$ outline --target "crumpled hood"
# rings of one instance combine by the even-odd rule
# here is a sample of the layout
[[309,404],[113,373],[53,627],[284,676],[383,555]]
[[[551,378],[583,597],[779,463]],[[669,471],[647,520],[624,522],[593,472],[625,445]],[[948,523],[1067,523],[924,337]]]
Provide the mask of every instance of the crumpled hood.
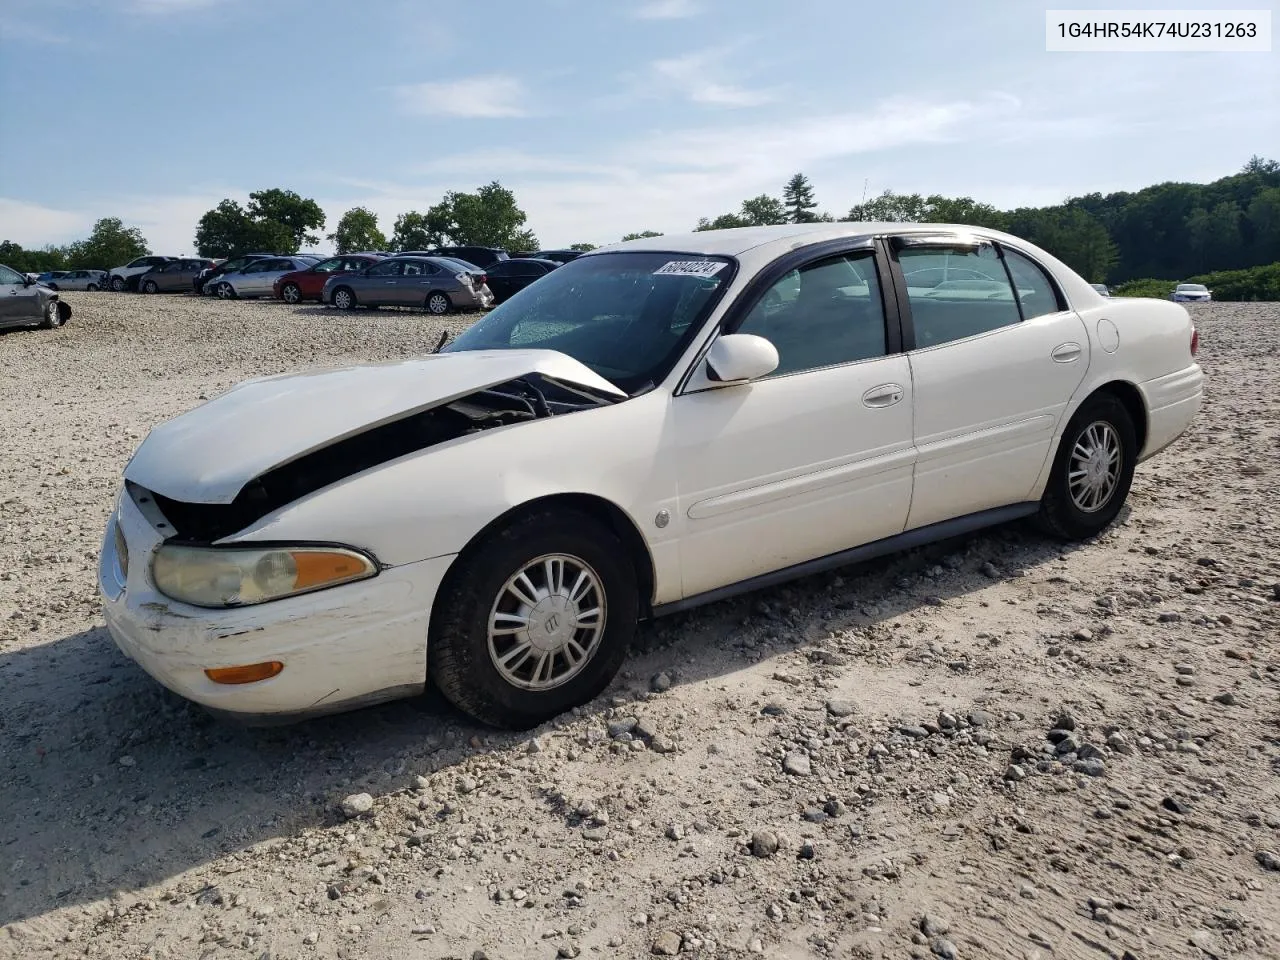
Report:
[[165,497],[184,502],[230,504],[245,484],[267,471],[367,429],[449,402],[476,391],[535,373],[622,397],[626,394],[573,358],[552,350],[493,350],[435,354],[415,359],[275,376],[246,381],[201,406],[153,428],[126,466],[123,477]]

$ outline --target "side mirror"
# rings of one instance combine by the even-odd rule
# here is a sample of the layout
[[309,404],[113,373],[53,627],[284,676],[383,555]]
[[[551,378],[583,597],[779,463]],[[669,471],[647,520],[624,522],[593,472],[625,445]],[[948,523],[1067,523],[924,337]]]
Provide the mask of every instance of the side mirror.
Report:
[[728,383],[748,382],[765,376],[777,368],[780,357],[775,346],[765,338],[749,334],[729,334],[718,337],[706,356],[708,378],[713,381]]
[[25,274],[23,276],[23,286],[28,287],[35,284],[37,281]]

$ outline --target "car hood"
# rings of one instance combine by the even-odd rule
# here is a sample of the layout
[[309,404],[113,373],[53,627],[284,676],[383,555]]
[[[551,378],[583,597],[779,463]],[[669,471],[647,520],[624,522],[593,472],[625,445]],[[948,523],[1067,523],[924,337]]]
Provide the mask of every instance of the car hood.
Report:
[[623,398],[626,394],[573,358],[551,350],[492,350],[436,354],[416,359],[267,377],[247,381],[200,406],[152,429],[125,468],[124,478],[170,499],[194,503],[223,504],[232,502],[244,485],[266,472],[326,446],[369,429],[450,402],[473,392],[535,373]]

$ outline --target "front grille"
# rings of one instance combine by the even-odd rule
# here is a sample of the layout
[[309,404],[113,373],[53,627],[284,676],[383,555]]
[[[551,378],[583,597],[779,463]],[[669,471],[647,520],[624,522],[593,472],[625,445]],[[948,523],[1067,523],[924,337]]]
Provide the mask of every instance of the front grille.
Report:
[[128,571],[128,546],[122,531],[118,520],[113,522],[114,532],[114,539],[117,552],[117,559],[122,583],[126,580]]

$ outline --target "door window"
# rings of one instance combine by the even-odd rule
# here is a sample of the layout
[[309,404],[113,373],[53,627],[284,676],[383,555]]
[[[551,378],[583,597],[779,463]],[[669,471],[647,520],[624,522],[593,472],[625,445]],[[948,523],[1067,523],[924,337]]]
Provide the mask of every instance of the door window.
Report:
[[0,266],[0,285],[6,285],[19,284],[23,283],[23,278],[21,274],[7,267]]
[[1003,248],[1004,258],[1015,287],[1024,321],[1066,309],[1059,299],[1056,286],[1041,267],[1022,255],[1007,248]]
[[407,261],[404,265],[403,275],[407,277],[411,276],[416,277],[424,275],[427,271],[424,264],[418,261]]
[[884,356],[886,352],[885,318],[879,281],[872,253],[829,258],[792,271],[780,279],[765,293],[735,332],[763,336],[778,349],[780,361],[772,377]]
[[330,258],[314,265],[311,272],[320,273],[329,273],[337,271],[343,268],[343,262],[341,258]]
[[401,276],[404,266],[404,261],[392,260],[377,264],[368,271],[368,276],[388,277]]
[[931,347],[984,333],[1019,322],[1021,318],[1011,285],[999,255],[993,245],[985,243],[977,247],[924,247],[903,249],[897,254],[906,283],[916,348]]

